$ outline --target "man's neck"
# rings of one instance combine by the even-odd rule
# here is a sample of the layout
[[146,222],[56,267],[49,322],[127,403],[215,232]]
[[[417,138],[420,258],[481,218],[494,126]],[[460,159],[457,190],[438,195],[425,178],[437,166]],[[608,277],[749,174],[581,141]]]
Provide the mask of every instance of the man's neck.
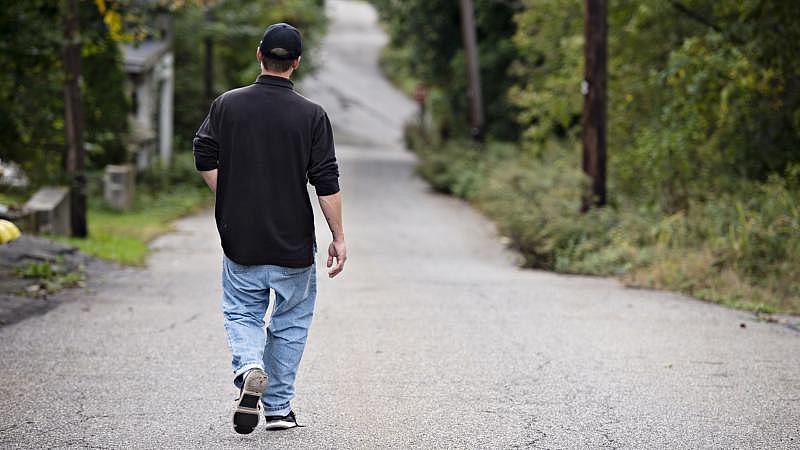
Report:
[[291,70],[283,73],[273,72],[266,70],[262,70],[261,75],[265,75],[284,78],[287,79],[291,79],[291,76],[293,71]]

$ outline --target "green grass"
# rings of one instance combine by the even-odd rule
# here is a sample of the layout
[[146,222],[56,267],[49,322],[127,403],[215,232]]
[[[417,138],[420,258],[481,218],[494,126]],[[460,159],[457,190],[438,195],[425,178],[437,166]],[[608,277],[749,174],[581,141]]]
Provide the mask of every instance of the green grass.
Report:
[[65,269],[63,262],[63,257],[59,256],[53,261],[30,262],[26,265],[16,267],[16,273],[18,277],[37,280],[37,284],[31,286],[35,290],[26,289],[24,292],[29,295],[36,296],[57,292],[64,288],[74,287],[80,285],[84,280],[84,275],[82,269],[72,270]]
[[22,205],[26,201],[29,196],[24,192],[15,190],[13,191],[4,191],[0,192],[0,204],[9,205]]
[[[132,209],[124,212],[115,211],[107,207],[102,197],[102,172],[96,171],[88,173],[89,210],[87,220],[90,234],[87,239],[47,236],[54,240],[70,244],[87,254],[126,265],[143,266],[149,251],[149,242],[158,236],[172,230],[174,220],[213,205],[213,195],[196,173],[192,152],[182,152],[175,155],[169,170],[164,170],[157,163],[145,172],[137,175],[136,195]],[[21,206],[36,189],[18,190],[6,188],[0,192],[0,204]]]
[[89,237],[85,239],[59,237],[55,239],[78,247],[82,252],[108,260],[128,265],[140,266],[144,264],[149,251],[149,242],[156,237],[173,229],[172,221],[183,216],[196,212],[212,203],[212,194],[206,187],[192,185],[180,185],[161,192],[139,192],[133,207],[129,212],[117,212],[104,207],[101,199],[91,199],[88,217]]

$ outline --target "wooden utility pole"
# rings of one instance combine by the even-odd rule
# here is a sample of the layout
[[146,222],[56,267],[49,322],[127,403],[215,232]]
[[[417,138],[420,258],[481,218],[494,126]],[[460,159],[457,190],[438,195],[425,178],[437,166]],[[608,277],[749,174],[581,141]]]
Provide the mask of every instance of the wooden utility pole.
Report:
[[65,70],[64,97],[65,101],[65,122],[66,152],[64,166],[70,182],[70,208],[71,234],[75,237],[84,237],[88,236],[86,213],[87,206],[85,168],[85,151],[83,138],[84,116],[80,87],[81,73],[81,40],[79,28],[79,15],[78,0],[62,0],[65,44],[62,53]]
[[204,11],[204,15],[206,23],[206,35],[204,39],[205,55],[204,67],[205,89],[205,96],[209,103],[209,105],[214,98],[214,81],[213,58],[213,48],[214,44],[213,39],[210,33],[212,18],[212,5],[210,4],[210,0],[203,0]]
[[607,86],[607,0],[585,0],[585,15],[584,26],[585,44],[584,48],[585,66],[585,75],[581,88],[584,98],[584,106],[582,118],[583,140],[583,170],[591,178],[591,192],[584,195],[582,206],[584,212],[593,207],[603,207],[606,202],[606,146]]
[[474,9],[472,0],[460,0],[460,4],[462,23],[462,36],[466,62],[467,73],[469,85],[469,90],[468,94],[470,102],[470,132],[473,138],[477,141],[482,142],[484,138],[484,129],[485,121],[484,117],[478,54],[477,49],[477,42],[474,18]]

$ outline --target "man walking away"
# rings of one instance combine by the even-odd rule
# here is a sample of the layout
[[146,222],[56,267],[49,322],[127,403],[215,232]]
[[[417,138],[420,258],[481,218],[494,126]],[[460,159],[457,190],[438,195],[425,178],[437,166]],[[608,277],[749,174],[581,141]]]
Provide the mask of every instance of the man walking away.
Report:
[[[214,101],[193,142],[196,167],[210,188],[216,192],[215,218],[224,252],[222,275],[224,324],[232,357],[234,381],[240,392],[233,418],[235,432],[246,434],[252,432],[259,422],[262,407],[267,429],[284,429],[298,426],[290,404],[294,394],[294,382],[312,318],[316,294],[315,237],[313,215],[307,188],[309,181],[314,187],[333,238],[328,250],[327,267],[331,278],[342,272],[347,257],[341,215],[341,200],[331,124],[323,108],[295,92],[290,77],[300,64],[302,49],[300,32],[289,24],[279,23],[267,27],[256,53],[262,72],[253,85],[226,92]],[[265,333],[264,322],[271,291],[274,295],[273,313]]]

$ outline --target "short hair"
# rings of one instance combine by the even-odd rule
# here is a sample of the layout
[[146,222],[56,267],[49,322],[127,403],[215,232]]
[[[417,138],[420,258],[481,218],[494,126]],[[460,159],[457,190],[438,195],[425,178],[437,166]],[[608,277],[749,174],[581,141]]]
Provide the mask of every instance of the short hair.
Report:
[[[264,67],[271,72],[282,73],[289,71],[294,63],[293,59],[286,60],[284,59],[274,59],[270,58],[266,55],[261,55],[263,56],[262,63]],[[270,53],[280,56],[288,55],[288,51],[282,48],[275,48],[270,51]]]

